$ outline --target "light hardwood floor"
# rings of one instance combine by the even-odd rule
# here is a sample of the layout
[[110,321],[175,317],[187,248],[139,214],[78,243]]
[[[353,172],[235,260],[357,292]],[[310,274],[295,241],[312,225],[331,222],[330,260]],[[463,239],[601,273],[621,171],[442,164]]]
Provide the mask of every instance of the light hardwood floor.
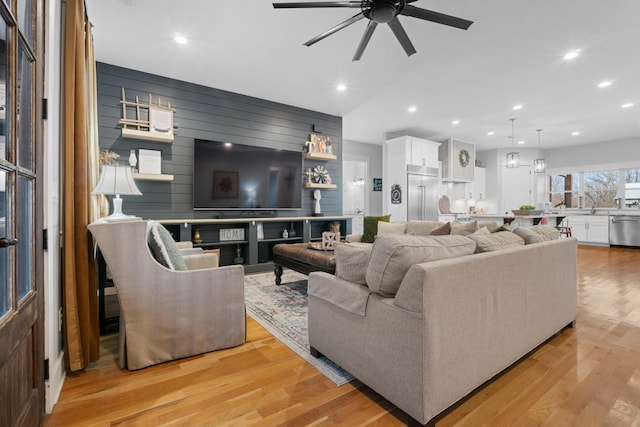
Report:
[[[133,372],[119,370],[113,360],[117,351],[117,334],[102,337],[102,357],[95,366],[83,373],[68,375],[59,401],[44,426],[285,426],[402,426],[407,416],[371,390],[357,382],[337,387],[249,318],[247,343],[239,347],[163,364]],[[580,246],[578,253],[578,315],[576,328],[566,330],[460,405],[438,422],[439,426],[640,426],[640,250]]]

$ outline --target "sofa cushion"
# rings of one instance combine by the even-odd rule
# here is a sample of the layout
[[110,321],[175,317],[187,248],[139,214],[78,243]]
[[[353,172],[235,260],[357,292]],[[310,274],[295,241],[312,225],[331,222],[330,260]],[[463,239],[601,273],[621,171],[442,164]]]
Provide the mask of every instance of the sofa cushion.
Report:
[[372,248],[372,244],[362,243],[335,243],[334,248],[336,266],[335,275],[340,278],[350,282],[366,285],[366,272]]
[[451,230],[451,226],[450,222],[447,222],[447,223],[439,227],[435,228],[431,231],[430,235],[437,236],[445,235],[449,235]]
[[473,233],[471,234],[476,235],[490,235],[491,233],[488,227],[481,227]]
[[433,230],[437,228],[442,227],[446,223],[435,221],[422,221],[417,220],[413,221],[408,221],[405,233],[410,235],[414,235],[425,236],[430,235]]
[[472,234],[467,237],[476,243],[476,252],[489,252],[521,246],[525,243],[521,237],[509,231],[501,231],[485,235],[480,235]]
[[157,261],[164,266],[172,270],[182,271],[186,271],[187,267],[183,259],[177,244],[166,228],[156,221],[149,221],[148,226],[148,244],[152,254]]
[[385,215],[383,216],[365,216],[363,226],[363,235],[361,241],[364,243],[373,243],[377,234],[378,221],[390,222],[391,215]]
[[475,232],[477,228],[477,221],[465,222],[457,222],[451,222],[451,230],[450,234],[455,235],[461,235],[465,236],[471,234]]
[[404,276],[412,265],[429,261],[462,256],[472,254],[475,249],[475,242],[463,236],[423,236],[401,235],[387,235],[378,237],[373,245],[366,274],[366,283],[371,291],[386,297],[393,297],[397,291]]
[[377,236],[383,235],[394,234],[405,234],[407,224],[404,222],[391,222],[379,221],[377,225]]
[[545,241],[554,240],[559,238],[560,232],[553,227],[546,225],[538,225],[531,227],[520,227],[512,232],[517,235],[524,239],[526,245]]

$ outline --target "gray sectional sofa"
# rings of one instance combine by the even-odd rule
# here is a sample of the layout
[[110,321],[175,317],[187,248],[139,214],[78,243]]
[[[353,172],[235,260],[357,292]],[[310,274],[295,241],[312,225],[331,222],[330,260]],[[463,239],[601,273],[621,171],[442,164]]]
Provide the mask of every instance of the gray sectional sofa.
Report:
[[573,238],[547,240],[554,237],[532,238],[525,246],[525,239],[509,231],[486,236],[486,232],[476,236],[450,235],[446,236],[382,235],[372,244],[355,243],[341,244],[336,247],[336,275],[319,272],[310,273],[308,284],[309,304],[309,341],[314,355],[324,354],[409,415],[409,425],[433,425],[453,405],[566,327],[574,324],[576,316],[576,261],[577,241]]

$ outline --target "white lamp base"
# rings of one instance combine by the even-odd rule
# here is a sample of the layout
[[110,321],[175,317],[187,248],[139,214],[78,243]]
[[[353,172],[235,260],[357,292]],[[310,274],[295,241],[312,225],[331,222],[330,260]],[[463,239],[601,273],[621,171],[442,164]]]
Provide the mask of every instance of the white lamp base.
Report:
[[123,214],[122,209],[123,199],[121,199],[119,194],[115,194],[117,195],[112,199],[113,209],[113,213],[102,220],[110,222],[119,221],[127,221],[134,220],[142,218],[136,216]]

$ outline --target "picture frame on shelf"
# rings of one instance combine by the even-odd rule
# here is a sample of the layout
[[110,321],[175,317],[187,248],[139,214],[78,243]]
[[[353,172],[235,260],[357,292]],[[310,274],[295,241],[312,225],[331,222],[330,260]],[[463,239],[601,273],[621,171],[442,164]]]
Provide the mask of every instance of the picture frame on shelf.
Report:
[[142,174],[151,174],[160,175],[162,172],[162,152],[158,150],[138,149],[138,172]]
[[311,134],[310,136],[309,153],[314,153],[333,154],[333,145],[331,137],[322,135],[315,134]]
[[156,133],[173,134],[173,111],[166,109],[150,106],[149,111],[150,131]]

